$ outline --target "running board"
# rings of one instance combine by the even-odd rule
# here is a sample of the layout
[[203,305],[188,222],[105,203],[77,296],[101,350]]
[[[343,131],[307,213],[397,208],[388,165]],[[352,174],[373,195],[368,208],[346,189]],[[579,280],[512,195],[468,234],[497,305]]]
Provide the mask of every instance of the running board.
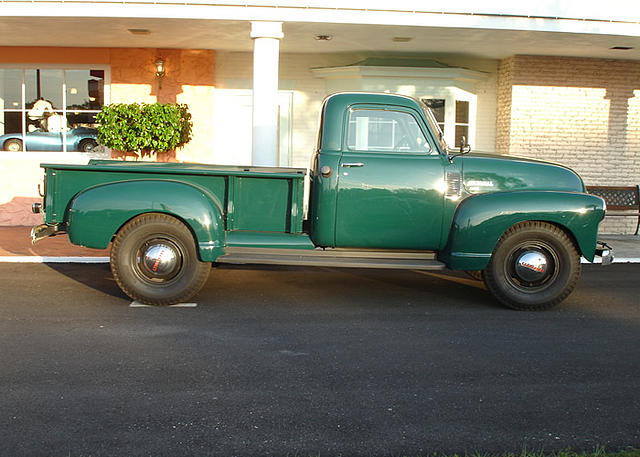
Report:
[[350,250],[336,249],[319,249],[311,250],[244,248],[227,248],[226,254],[218,258],[216,262],[230,264],[253,264],[326,267],[360,268],[395,269],[440,270],[446,268],[444,263],[436,260],[433,252],[426,252],[407,251],[403,252],[391,251]]

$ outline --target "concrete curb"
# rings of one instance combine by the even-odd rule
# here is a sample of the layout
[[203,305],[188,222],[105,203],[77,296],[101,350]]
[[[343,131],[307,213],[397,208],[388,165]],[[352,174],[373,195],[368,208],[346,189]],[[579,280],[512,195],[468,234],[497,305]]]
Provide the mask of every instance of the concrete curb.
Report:
[[[78,257],[38,256],[0,256],[0,263],[85,263],[90,264],[109,263],[110,259],[109,257]],[[640,258],[634,257],[620,257],[614,259],[613,263],[619,264],[624,263],[640,263]],[[585,264],[592,263],[582,257],[581,263]],[[593,263],[596,264],[601,264],[601,259],[597,258]]]

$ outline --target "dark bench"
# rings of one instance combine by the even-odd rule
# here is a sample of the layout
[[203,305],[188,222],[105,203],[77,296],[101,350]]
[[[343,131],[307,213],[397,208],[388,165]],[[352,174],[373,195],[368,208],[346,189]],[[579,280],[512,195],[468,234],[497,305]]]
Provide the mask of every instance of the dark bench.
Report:
[[591,194],[599,196],[605,200],[607,208],[606,216],[632,216],[638,219],[634,235],[637,235],[640,227],[640,186],[587,186],[587,191]]

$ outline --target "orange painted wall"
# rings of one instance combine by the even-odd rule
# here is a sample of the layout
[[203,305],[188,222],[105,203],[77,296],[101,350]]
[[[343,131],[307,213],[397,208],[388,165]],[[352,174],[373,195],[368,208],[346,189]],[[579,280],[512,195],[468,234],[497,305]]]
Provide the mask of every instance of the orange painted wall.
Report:
[[[73,48],[51,47],[0,47],[0,65],[4,63],[17,64],[94,64],[109,65],[111,70],[111,103],[153,102],[170,103],[183,103],[188,105],[194,121],[193,140],[177,153],[177,159],[183,161],[206,161],[211,154],[212,137],[211,108],[213,102],[215,59],[215,51],[211,50],[137,48]],[[166,75],[163,79],[161,88],[155,74],[154,61],[161,56],[165,61]]]

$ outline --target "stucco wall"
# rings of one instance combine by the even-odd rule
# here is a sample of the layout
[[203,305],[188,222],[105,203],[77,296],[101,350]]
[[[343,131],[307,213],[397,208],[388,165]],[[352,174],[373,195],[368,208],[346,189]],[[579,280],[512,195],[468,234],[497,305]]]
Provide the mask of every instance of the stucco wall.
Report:
[[[640,62],[612,60],[530,56],[516,56],[502,62],[499,68],[498,148],[500,152],[556,162],[569,166],[580,174],[587,185],[636,185],[640,183]],[[628,233],[635,227],[635,219],[629,218],[607,218],[600,231]]]
[[[293,91],[292,142],[292,167],[309,167],[309,159],[315,147],[320,109],[322,101],[327,94],[324,80],[314,77],[311,68],[335,65],[344,65],[352,63],[353,56],[316,54],[312,55],[288,54],[281,54],[279,62],[279,89]],[[215,84],[218,89],[232,89],[247,90],[252,88],[253,66],[253,57],[251,53],[235,52],[218,52],[216,56]]]
[[[121,49],[109,49],[109,63],[111,67],[111,103],[147,102],[174,103],[188,104],[194,124],[192,141],[177,152],[176,159],[180,161],[189,161],[196,162],[206,159],[211,153],[211,130],[212,124],[210,112],[213,102],[215,64],[214,60],[215,52],[208,50],[159,49]],[[166,74],[161,83],[155,76],[154,62],[160,55],[165,61]]]
[[[347,66],[371,56],[365,53],[317,54],[298,54],[280,53],[280,89],[294,91],[292,150],[293,154],[292,167],[309,167],[309,160],[316,144],[320,108],[323,99],[332,92],[343,90],[388,90],[418,97],[428,95],[429,88],[427,80],[383,78],[377,79],[365,87],[360,82],[345,80],[338,83],[313,76],[312,69],[317,68]],[[475,89],[478,97],[476,123],[476,142],[473,146],[475,150],[495,152],[495,132],[497,92],[497,61],[447,55],[432,55],[427,57],[455,67],[462,67],[486,73],[486,79],[476,83]],[[252,54],[239,52],[220,52],[216,53],[215,87],[221,89],[250,89],[252,85]]]

